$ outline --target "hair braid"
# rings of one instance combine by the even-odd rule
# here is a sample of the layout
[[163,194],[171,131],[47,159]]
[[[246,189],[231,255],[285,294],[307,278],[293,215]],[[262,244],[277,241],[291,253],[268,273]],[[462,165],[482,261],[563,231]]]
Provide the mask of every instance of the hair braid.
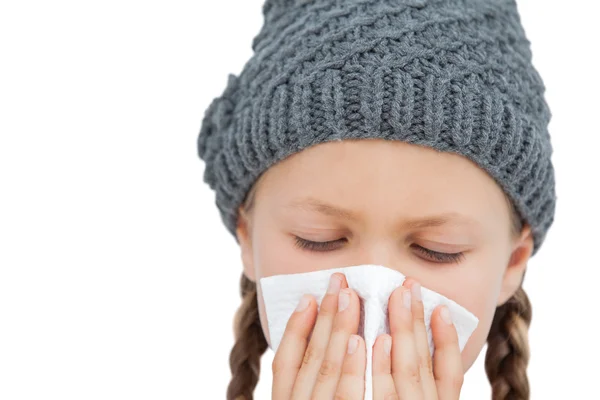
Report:
[[526,370],[529,359],[528,329],[531,321],[532,315],[531,305],[525,292],[521,286],[514,295],[504,304],[497,308],[487,340],[488,346],[485,359],[485,370],[492,387],[492,400],[529,400],[530,390]]
[[258,307],[256,284],[242,274],[240,281],[240,291],[242,302],[235,315],[234,324],[235,343],[231,351],[229,361],[232,377],[227,390],[227,400],[253,400],[253,392],[258,382],[260,371],[260,359],[268,347],[260,322]]

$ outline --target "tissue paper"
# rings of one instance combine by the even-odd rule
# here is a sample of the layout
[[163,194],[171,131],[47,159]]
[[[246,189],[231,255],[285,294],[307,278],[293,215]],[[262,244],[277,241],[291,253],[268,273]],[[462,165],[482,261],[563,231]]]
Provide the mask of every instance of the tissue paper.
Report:
[[[270,347],[276,352],[280,343],[288,321],[303,294],[313,295],[319,305],[326,293],[330,276],[334,273],[339,272],[345,275],[349,288],[355,290],[361,300],[361,319],[358,333],[365,340],[367,353],[365,377],[365,399],[372,400],[372,347],[377,337],[384,333],[390,333],[387,308],[389,297],[395,289],[403,284],[406,276],[396,270],[380,265],[367,264],[303,273],[276,275],[259,279],[264,302],[270,337]],[[430,354],[435,352],[430,323],[431,315],[434,309],[441,304],[447,305],[458,334],[459,347],[461,351],[478,324],[478,319],[470,312],[453,301],[440,294],[422,286],[422,298],[424,306],[424,314],[429,344]]]

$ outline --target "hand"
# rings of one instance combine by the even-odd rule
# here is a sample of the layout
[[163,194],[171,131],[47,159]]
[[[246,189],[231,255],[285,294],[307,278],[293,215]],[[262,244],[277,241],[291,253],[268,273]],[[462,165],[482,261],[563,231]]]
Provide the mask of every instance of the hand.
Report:
[[[365,342],[356,334],[360,312],[358,296],[349,288],[343,274],[334,274],[327,293],[322,300],[318,316],[316,301],[310,296],[305,296],[307,303],[300,302],[299,309],[290,318],[272,365],[273,377],[272,398],[277,400],[300,399],[363,399],[366,362]],[[403,285],[393,292],[389,301],[389,314],[391,335],[380,335],[373,346],[373,399],[378,400],[400,399],[405,400],[458,400],[463,381],[463,370],[457,334],[454,325],[446,323],[442,317],[442,307],[437,307],[432,314],[431,325],[436,352],[433,362],[429,353],[423,313],[423,304],[420,300],[420,287],[414,279],[408,278]],[[405,293],[411,293],[411,287],[415,294],[408,299],[409,308],[403,306]],[[349,303],[345,302],[340,292],[349,296]],[[348,303],[346,309],[340,306]]]
[[366,353],[365,344],[361,337],[356,334],[358,327],[360,312],[359,298],[355,292],[348,288],[347,282],[343,274],[337,273],[332,275],[327,293],[323,298],[317,316],[317,303],[313,297],[305,295],[299,303],[299,307],[290,318],[272,364],[273,377],[272,398],[276,400],[323,399],[363,399],[366,363]]
[[373,346],[373,399],[432,400],[458,400],[464,377],[461,356],[456,329],[450,320],[448,309],[444,306],[438,306],[433,312],[431,319],[431,327],[435,349],[434,360],[430,356],[426,332],[420,285],[413,279],[407,278],[403,285],[395,290],[390,297],[388,309],[391,335],[380,335]]

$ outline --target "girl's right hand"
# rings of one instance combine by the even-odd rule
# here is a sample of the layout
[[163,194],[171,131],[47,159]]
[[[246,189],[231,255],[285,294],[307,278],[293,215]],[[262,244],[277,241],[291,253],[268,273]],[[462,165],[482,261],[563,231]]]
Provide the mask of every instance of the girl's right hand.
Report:
[[289,320],[272,364],[273,379],[272,396],[273,400],[326,399],[340,398],[347,399],[363,399],[365,379],[366,350],[364,340],[357,333],[360,315],[359,298],[353,290],[349,289],[344,274],[336,273],[331,276],[328,290],[322,301],[318,313],[316,299],[306,294],[299,303],[298,307]]

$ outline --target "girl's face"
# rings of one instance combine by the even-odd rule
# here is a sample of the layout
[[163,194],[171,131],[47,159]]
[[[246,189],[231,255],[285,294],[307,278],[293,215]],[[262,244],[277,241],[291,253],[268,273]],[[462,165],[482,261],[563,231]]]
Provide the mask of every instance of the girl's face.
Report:
[[[360,264],[376,264],[390,267],[416,279],[424,286],[440,293],[466,308],[479,318],[479,324],[462,353],[464,371],[469,370],[485,343],[496,307],[508,299],[519,286],[533,246],[529,228],[525,227],[520,236],[512,234],[509,205],[501,189],[486,172],[463,156],[397,141],[378,139],[361,139],[321,143],[294,154],[268,169],[260,178],[256,186],[255,201],[250,215],[241,215],[237,233],[241,248],[245,274],[253,281],[272,275],[307,272]],[[266,338],[270,340],[260,285],[257,285],[260,318]],[[330,242],[326,244],[311,244],[305,242]],[[460,253],[457,257],[442,253]]]

